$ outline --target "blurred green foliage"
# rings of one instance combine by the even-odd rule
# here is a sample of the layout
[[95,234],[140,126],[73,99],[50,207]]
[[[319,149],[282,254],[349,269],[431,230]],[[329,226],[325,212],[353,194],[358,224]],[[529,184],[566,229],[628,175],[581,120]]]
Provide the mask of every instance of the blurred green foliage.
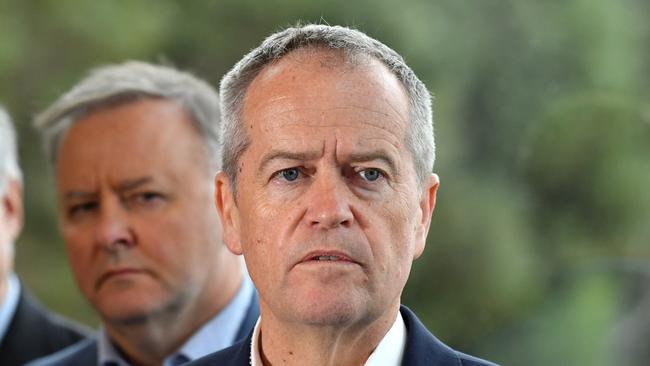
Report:
[[96,325],[96,317],[77,292],[68,269],[63,245],[57,231],[53,181],[29,120],[95,66],[131,59],[170,63],[196,73],[214,85],[241,56],[271,32],[300,21],[356,26],[400,52],[433,93],[438,151],[436,169],[442,183],[425,254],[416,263],[402,300],[413,308],[437,336],[457,348],[508,365],[645,365],[650,354],[645,345],[650,334],[650,193],[650,84],[645,73],[650,69],[650,3],[641,0],[557,1],[475,0],[403,1],[375,0],[314,2],[296,1],[154,1],[0,0],[0,99],[16,120],[21,140],[20,150],[25,176],[26,227],[17,245],[17,270],[29,287],[50,307],[74,318]]

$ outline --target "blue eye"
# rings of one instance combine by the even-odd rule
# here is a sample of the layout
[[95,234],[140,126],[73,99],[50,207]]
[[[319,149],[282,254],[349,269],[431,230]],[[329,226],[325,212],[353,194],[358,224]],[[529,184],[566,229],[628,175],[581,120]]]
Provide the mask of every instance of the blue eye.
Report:
[[281,174],[283,178],[287,181],[294,181],[299,178],[300,172],[297,168],[289,168],[281,171]]
[[381,177],[381,173],[378,169],[368,168],[370,169],[365,169],[359,172],[364,180],[372,182],[377,180]]

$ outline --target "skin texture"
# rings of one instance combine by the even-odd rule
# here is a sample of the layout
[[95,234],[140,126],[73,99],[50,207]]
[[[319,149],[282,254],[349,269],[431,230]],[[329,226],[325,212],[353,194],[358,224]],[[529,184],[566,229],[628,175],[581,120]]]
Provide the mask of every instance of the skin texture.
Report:
[[6,292],[8,276],[13,270],[13,244],[17,238],[22,228],[23,222],[22,191],[20,183],[15,180],[10,179],[4,191],[0,197],[0,304],[4,299]]
[[158,364],[184,342],[198,327],[211,318],[232,298],[242,279],[238,259],[223,246],[221,229],[211,201],[213,190],[209,164],[202,140],[181,107],[173,102],[157,99],[145,99],[92,112],[75,123],[62,140],[57,165],[57,176],[60,222],[71,266],[80,290],[100,314],[105,327],[111,337],[135,364]]
[[[423,188],[418,184],[412,159],[404,141],[409,116],[408,99],[399,81],[378,61],[368,60],[355,66],[344,61],[338,52],[327,50],[297,50],[262,71],[248,88],[243,111],[243,120],[251,143],[240,159],[236,200],[227,177],[220,173],[216,180],[216,201],[224,225],[226,243],[233,253],[244,255],[251,276],[259,291],[262,317],[261,340],[263,358],[267,364],[355,365],[363,363],[393,323],[398,312],[401,293],[409,274],[412,261],[422,254],[438,187],[438,177],[432,174]],[[313,255],[335,255],[344,260],[316,262]]]

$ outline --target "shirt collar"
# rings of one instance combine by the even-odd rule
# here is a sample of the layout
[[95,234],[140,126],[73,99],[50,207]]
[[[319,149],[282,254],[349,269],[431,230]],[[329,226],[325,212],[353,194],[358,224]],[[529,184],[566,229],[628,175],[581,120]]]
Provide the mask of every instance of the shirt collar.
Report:
[[258,319],[254,327],[254,328],[251,340],[250,355],[250,366],[263,366],[260,355],[259,350],[259,344],[260,325],[260,321],[261,317],[258,317]]
[[[254,289],[250,278],[245,274],[241,285],[235,296],[222,311],[200,328],[175,352],[164,359],[163,366],[177,365],[176,358],[184,357],[191,361],[229,346],[235,341],[235,337],[248,310]],[[104,329],[100,328],[97,340],[98,344],[98,360],[100,366],[130,366],[127,362],[123,360]]]
[[18,305],[20,294],[20,283],[14,273],[11,273],[7,279],[7,286],[4,300],[0,304],[0,341],[2,341],[13,318]]
[[[400,312],[398,312],[395,321],[389,330],[369,357],[363,366],[397,366],[401,365],[406,344],[406,327]],[[263,366],[259,350],[260,318],[258,318],[252,336],[251,343],[250,366]]]
[[396,319],[392,326],[367,360],[364,366],[400,366],[402,360],[406,343],[406,327],[400,312],[398,312]]

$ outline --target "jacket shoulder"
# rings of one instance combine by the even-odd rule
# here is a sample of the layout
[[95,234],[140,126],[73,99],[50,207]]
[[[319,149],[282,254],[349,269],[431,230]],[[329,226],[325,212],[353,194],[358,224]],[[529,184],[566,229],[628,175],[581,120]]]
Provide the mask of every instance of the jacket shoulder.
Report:
[[93,365],[97,363],[97,344],[95,339],[86,339],[50,355],[33,361],[25,366],[44,366],[87,365]]
[[456,352],[458,355],[460,359],[461,363],[462,366],[497,366],[497,364],[472,356],[459,352]]
[[407,338],[403,362],[404,366],[436,365],[445,366],[496,366],[495,364],[457,351],[444,344],[429,332],[427,328],[423,325],[414,313],[402,304],[400,311],[405,323],[407,330]]
[[186,365],[189,366],[208,366],[212,365],[217,366],[248,366],[250,359],[250,347],[252,335],[252,330],[247,337],[229,347],[205,356]]
[[40,305],[37,300],[32,297],[26,289],[22,286],[16,309],[3,340],[0,344],[0,364],[6,365],[23,364],[31,360],[51,354],[76,343],[81,340],[88,337],[91,333],[89,329],[74,323],[50,312]]

